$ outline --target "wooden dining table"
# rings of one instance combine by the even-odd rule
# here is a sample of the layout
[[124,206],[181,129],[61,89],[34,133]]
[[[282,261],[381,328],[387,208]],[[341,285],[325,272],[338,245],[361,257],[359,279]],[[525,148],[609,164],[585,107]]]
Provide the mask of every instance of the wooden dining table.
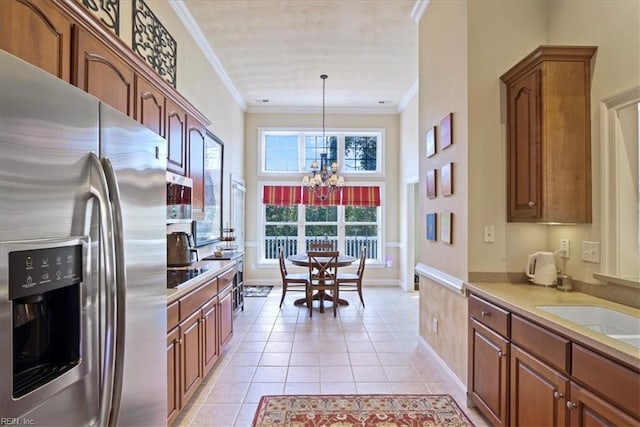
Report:
[[[309,258],[307,254],[304,254],[298,254],[290,255],[287,259],[294,265],[309,268]],[[343,267],[351,265],[354,262],[358,260],[358,258],[348,255],[339,255],[336,261],[328,265],[332,267]],[[313,295],[313,300],[321,300],[320,312],[324,312],[324,307],[322,303],[324,299],[333,301],[332,296],[327,294],[322,290]],[[306,298],[301,298],[294,301],[294,305],[302,305],[306,304]],[[337,303],[340,305],[349,305],[348,301],[340,298],[339,297]],[[324,258],[320,257],[316,257],[318,263],[329,261],[329,257]]]

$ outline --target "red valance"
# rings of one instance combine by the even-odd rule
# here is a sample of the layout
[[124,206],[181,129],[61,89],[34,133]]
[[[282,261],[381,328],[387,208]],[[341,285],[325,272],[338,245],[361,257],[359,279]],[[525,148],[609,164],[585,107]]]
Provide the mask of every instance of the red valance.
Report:
[[263,189],[263,204],[283,206],[301,204],[301,186],[267,186],[265,185]]
[[[340,204],[340,192],[336,191],[329,194],[327,187],[321,187],[317,193],[307,188],[303,188],[303,195],[302,197],[304,205],[315,206],[336,206]],[[325,200],[321,200],[322,196],[327,196]]]
[[342,190],[342,205],[348,206],[369,207],[375,207],[380,206],[381,201],[380,196],[380,187],[376,186],[345,186]]

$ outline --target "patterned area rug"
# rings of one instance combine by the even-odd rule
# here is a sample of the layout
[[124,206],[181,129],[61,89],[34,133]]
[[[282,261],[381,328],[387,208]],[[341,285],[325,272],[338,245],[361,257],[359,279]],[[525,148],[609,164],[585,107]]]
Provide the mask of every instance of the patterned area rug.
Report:
[[273,287],[274,286],[245,286],[244,289],[244,296],[247,297],[265,297],[269,294]]
[[292,396],[274,395],[262,397],[255,414],[252,427],[379,427],[474,426],[449,394],[442,395],[308,395]]

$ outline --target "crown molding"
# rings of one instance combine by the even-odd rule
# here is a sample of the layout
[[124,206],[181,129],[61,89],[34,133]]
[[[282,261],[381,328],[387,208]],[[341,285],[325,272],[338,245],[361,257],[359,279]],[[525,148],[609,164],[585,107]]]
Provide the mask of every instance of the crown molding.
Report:
[[[260,114],[321,114],[322,110],[321,107],[297,107],[275,106],[271,107],[263,106],[249,106],[246,111],[246,113]],[[374,108],[360,107],[326,107],[326,114],[360,114],[373,115],[377,114],[382,115],[395,115],[399,114],[398,110],[393,107]]]
[[214,51],[191,14],[182,0],[170,0],[169,3],[196,43],[200,48],[204,55],[220,78],[223,83],[243,112],[247,110],[247,104],[225,70]]
[[416,2],[410,14],[411,18],[415,21],[413,22],[419,23],[428,5],[430,0],[416,0]]
[[413,84],[410,88],[405,94],[401,100],[398,106],[397,111],[401,114],[407,106],[418,94],[419,85],[419,81],[420,80],[416,79]]

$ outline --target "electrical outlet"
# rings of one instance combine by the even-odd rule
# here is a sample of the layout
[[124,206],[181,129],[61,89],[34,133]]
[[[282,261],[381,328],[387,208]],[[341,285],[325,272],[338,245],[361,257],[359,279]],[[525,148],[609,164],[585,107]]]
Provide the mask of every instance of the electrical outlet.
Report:
[[569,259],[570,257],[570,240],[566,238],[562,238],[564,239],[560,239],[560,251],[561,251],[560,255],[562,258]]
[[438,319],[434,317],[432,320],[432,330],[437,336],[438,332]]
[[596,263],[600,263],[600,242],[582,241],[581,254],[582,252],[582,261]]
[[484,236],[483,241],[486,243],[491,243],[495,242],[495,227],[492,225],[485,225],[484,228]]

